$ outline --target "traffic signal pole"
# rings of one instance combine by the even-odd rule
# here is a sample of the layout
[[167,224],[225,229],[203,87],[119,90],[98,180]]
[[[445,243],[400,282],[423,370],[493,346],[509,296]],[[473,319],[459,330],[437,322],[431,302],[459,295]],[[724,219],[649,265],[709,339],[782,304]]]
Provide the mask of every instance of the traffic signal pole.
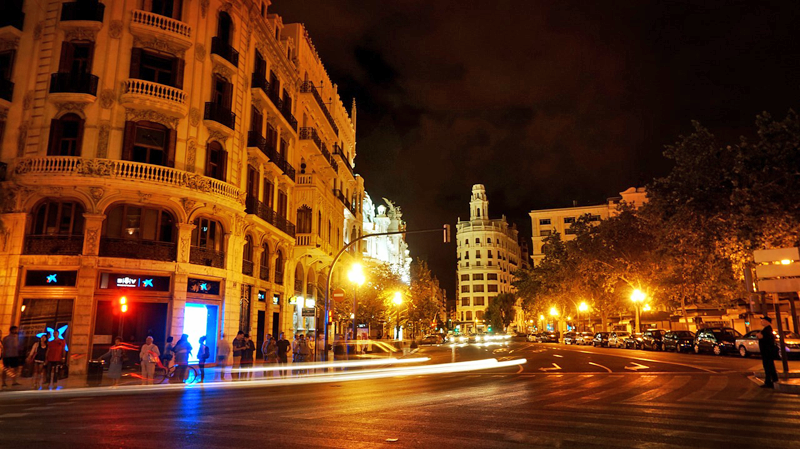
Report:
[[[332,263],[329,269],[326,285],[324,321],[324,336],[322,352],[324,356],[323,360],[328,361],[330,353],[328,349],[329,343],[330,309],[330,293],[332,277],[335,267],[341,256],[350,248],[360,241],[370,237],[374,237],[403,234],[415,234],[435,232],[443,232],[443,243],[450,243],[450,225],[445,225],[441,228],[407,231],[397,231],[364,235],[356,238],[339,250]],[[355,326],[353,331],[355,334]]]

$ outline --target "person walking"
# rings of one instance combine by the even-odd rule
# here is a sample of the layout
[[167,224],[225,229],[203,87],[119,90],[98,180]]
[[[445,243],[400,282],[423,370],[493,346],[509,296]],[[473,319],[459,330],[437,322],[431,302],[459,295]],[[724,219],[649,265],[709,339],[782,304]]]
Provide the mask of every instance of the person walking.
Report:
[[47,334],[42,334],[37,342],[34,343],[28,356],[28,360],[32,363],[34,368],[33,381],[33,389],[42,389],[45,376],[46,353],[47,349]]
[[19,343],[19,334],[17,326],[11,326],[8,335],[2,339],[2,357],[3,361],[2,382],[2,387],[3,389],[7,388],[6,377],[10,378],[13,386],[19,385],[20,384],[16,381],[18,368],[20,364]]
[[61,338],[58,330],[53,330],[53,340],[48,342],[46,353],[47,368],[49,384],[49,388],[52,389],[54,383],[57,390],[59,379],[59,375],[66,359],[66,342]]
[[233,354],[232,377],[237,380],[241,377],[239,372],[242,353],[242,350],[245,345],[244,340],[244,331],[239,331],[236,336],[232,342]]
[[210,349],[206,344],[207,336],[202,336],[199,340],[199,344],[200,344],[197,355],[198,359],[198,364],[200,376],[200,382],[204,384],[205,369],[205,365],[206,361],[210,358]]
[[774,388],[774,382],[778,382],[778,375],[774,364],[774,360],[777,354],[776,337],[771,326],[772,319],[764,315],[761,319],[762,330],[757,333],[760,353],[765,374],[764,384],[760,388]]
[[225,381],[225,371],[228,364],[228,359],[230,354],[232,350],[231,344],[226,340],[224,334],[220,334],[220,338],[217,344],[217,370],[219,374],[220,381]]
[[[279,339],[276,343],[278,360],[278,365],[288,365],[288,353],[291,349],[291,343],[285,339],[285,335],[282,331],[279,335]],[[283,376],[287,375],[285,369],[281,371],[281,375]]]
[[241,350],[240,369],[240,378],[248,380],[252,378],[252,370],[254,363],[254,355],[256,350],[254,342],[251,339],[249,334],[245,334],[243,339],[244,345]]
[[[298,342],[298,362],[304,365],[309,359],[310,355],[310,350],[308,342],[304,334],[300,334]],[[299,374],[307,374],[307,369],[303,369],[298,371]]]
[[174,359],[177,366],[173,377],[175,383],[181,383],[185,382],[188,369],[189,358],[193,349],[191,345],[188,341],[188,334],[183,334],[173,348]]
[[160,351],[157,345],[153,344],[153,336],[147,336],[145,345],[142,345],[140,352],[140,360],[142,375],[142,385],[152,385],[154,377],[156,365],[160,362]]
[[121,376],[122,366],[124,354],[124,350],[121,345],[122,340],[119,336],[115,338],[115,342],[108,352],[98,358],[104,360],[109,359],[109,368],[107,374],[108,378],[112,379],[112,387],[117,387]]
[[160,359],[161,363],[164,367],[164,369],[168,372],[172,361],[174,356],[173,351],[173,336],[166,337],[167,338],[163,353],[160,355]]

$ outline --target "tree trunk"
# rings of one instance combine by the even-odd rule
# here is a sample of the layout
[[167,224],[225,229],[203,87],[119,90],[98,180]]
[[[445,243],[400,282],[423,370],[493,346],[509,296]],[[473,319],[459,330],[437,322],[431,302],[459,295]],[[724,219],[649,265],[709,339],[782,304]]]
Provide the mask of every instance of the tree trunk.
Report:
[[601,320],[602,320],[601,324],[602,332],[606,332],[608,331],[607,326],[607,313],[604,309],[601,312]]
[[688,317],[686,309],[686,303],[685,296],[681,296],[681,308],[685,326],[685,330],[690,330],[689,328],[689,324]]

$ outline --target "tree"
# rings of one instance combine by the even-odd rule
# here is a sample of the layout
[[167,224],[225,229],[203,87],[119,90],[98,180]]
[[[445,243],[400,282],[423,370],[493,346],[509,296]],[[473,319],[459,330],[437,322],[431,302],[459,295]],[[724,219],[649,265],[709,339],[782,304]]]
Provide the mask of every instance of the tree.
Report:
[[410,276],[411,280],[410,287],[408,291],[408,319],[413,325],[412,335],[417,328],[423,329],[429,327],[431,322],[436,321],[439,316],[444,310],[444,304],[440,299],[440,288],[438,279],[432,275],[427,263],[424,260],[418,259],[411,264]]
[[491,299],[486,311],[485,318],[494,330],[505,330],[515,318],[515,312],[516,298],[514,294],[510,293],[502,293]]

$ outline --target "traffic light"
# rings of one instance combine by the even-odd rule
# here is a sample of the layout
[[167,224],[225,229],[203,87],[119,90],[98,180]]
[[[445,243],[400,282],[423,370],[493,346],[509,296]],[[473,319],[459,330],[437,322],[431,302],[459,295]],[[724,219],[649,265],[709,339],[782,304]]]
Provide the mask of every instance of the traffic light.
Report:
[[128,310],[127,298],[124,296],[123,296],[119,299],[120,309],[121,313],[126,313]]

